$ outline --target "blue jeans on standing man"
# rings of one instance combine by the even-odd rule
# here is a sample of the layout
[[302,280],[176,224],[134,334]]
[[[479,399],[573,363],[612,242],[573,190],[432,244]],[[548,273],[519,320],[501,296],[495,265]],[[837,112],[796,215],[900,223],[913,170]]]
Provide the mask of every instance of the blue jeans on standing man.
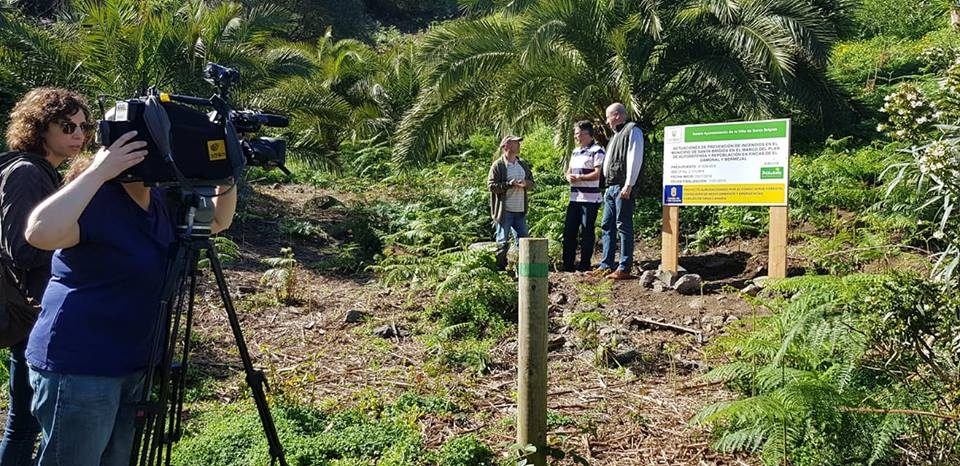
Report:
[[[569,202],[566,213],[563,235],[562,254],[562,266],[564,271],[571,272],[575,270],[588,271],[592,268],[591,262],[594,251],[596,238],[595,230],[596,226],[596,220],[600,204],[592,202]],[[579,235],[580,259],[579,264],[576,264],[578,237]]]
[[509,248],[509,238],[511,230],[514,232],[514,243],[517,248],[519,239],[529,236],[526,220],[526,214],[522,212],[511,212],[503,210],[501,221],[495,225],[495,239],[497,246],[496,253],[497,265],[498,269],[502,270],[506,268],[507,262],[507,256]]
[[[620,192],[623,186],[617,185],[611,185],[605,189],[603,200],[604,204],[604,211],[601,223],[602,255],[600,269],[613,270],[615,266],[620,271],[629,273],[632,267],[634,247],[633,222],[633,216],[635,201],[634,197],[635,191],[631,192],[631,197],[627,199],[621,199]],[[614,243],[614,229],[619,237],[619,245],[620,259],[618,265],[615,258]]]
[[30,381],[34,391],[33,412],[42,427],[43,435],[37,462],[38,466],[127,466],[130,462],[134,436],[136,406],[140,400],[144,382],[144,371],[117,377],[62,374],[30,368]]
[[36,441],[40,433],[40,425],[31,412],[31,405],[33,393],[30,383],[28,366],[25,358],[26,338],[22,342],[10,347],[9,383],[10,387],[9,409],[7,415],[5,429],[0,447],[0,465],[7,466],[28,466],[33,465],[33,454]]

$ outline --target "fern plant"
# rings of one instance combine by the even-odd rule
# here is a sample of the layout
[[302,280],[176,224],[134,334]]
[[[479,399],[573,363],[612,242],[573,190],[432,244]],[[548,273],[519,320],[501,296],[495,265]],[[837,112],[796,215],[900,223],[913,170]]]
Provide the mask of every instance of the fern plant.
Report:
[[[957,393],[960,383],[954,332],[959,329],[957,294],[941,294],[938,287],[912,276],[856,275],[841,277],[812,276],[785,280],[771,287],[759,301],[771,314],[737,322],[729,334],[717,340],[710,348],[711,354],[726,361],[704,376],[708,380],[726,382],[745,396],[741,399],[713,404],[697,414],[691,422],[712,427],[715,435],[713,446],[721,451],[757,451],[765,464],[819,465],[824,464],[892,464],[908,458],[927,457],[929,464],[952,464],[960,458],[960,451],[950,436],[960,435],[957,423],[943,422],[938,413],[957,413],[960,397],[944,397],[943,393]],[[930,422],[937,422],[937,429],[930,429]]]
[[[241,256],[239,245],[229,238],[224,236],[215,236],[211,238],[213,244],[215,253],[222,264],[227,264],[239,260]],[[201,250],[199,254],[201,258],[198,262],[198,268],[209,268],[210,264],[209,260],[206,256],[206,250]]]
[[298,263],[294,256],[293,249],[289,247],[285,247],[280,250],[281,256],[264,259],[263,263],[271,268],[266,271],[261,277],[260,284],[270,287],[279,303],[290,303],[296,301],[297,295],[297,281],[296,270]]

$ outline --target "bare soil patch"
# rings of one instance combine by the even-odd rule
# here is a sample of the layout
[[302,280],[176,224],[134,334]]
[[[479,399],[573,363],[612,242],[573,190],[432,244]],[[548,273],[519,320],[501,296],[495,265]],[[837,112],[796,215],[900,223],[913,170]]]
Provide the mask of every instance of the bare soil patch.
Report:
[[[226,275],[240,314],[242,327],[256,365],[267,371],[272,387],[301,402],[349,406],[374,395],[388,402],[406,391],[446,397],[462,409],[456,415],[430,416],[420,421],[428,445],[435,446],[452,437],[471,432],[495,447],[514,443],[516,339],[507,338],[490,351],[493,363],[485,374],[436,371],[424,362],[431,357],[419,334],[423,307],[434,298],[386,288],[368,274],[342,275],[313,271],[310,264],[324,259],[345,240],[330,236],[307,238],[282,233],[280,223],[286,218],[332,226],[351,213],[326,199],[335,193],[303,186],[261,186],[247,199],[249,216],[239,219],[228,234],[241,246],[242,259],[228,266]],[[579,309],[583,287],[597,286],[602,279],[574,273],[551,273],[551,341],[556,343],[549,354],[551,443],[569,453],[574,452],[599,465],[734,465],[757,464],[747,456],[717,454],[708,448],[708,434],[687,422],[694,413],[708,405],[734,396],[721,385],[705,383],[699,377],[711,366],[703,349],[730,322],[757,312],[734,291],[765,270],[765,241],[741,241],[701,254],[684,256],[680,265],[705,279],[704,294],[686,297],[671,291],[657,293],[634,280],[614,283],[600,310],[605,317],[603,332],[618,342],[613,351],[617,363],[597,366],[595,353],[577,348],[575,331],[565,326],[563,316]],[[197,332],[194,360],[202,374],[218,379],[215,397],[227,402],[248,396],[228,324],[209,280],[201,293],[195,328]],[[276,255],[281,246],[292,246],[300,265],[298,280],[299,300],[292,305],[263,304],[264,288],[258,280],[267,267],[259,260]],[[656,268],[660,245],[638,241],[636,256],[641,269]],[[637,317],[694,329],[702,335],[633,325]],[[391,325],[410,331],[410,335],[381,338],[372,333],[373,327]],[[365,317],[358,323],[345,322],[349,311],[361,311]]]

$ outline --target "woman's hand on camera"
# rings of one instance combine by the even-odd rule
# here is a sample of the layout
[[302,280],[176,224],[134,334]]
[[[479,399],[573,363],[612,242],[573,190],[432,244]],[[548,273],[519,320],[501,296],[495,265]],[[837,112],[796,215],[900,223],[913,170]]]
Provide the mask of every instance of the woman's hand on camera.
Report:
[[129,168],[143,161],[148,152],[146,149],[147,143],[140,140],[130,141],[137,135],[137,131],[130,131],[120,136],[108,147],[101,147],[95,155],[92,163],[87,171],[97,174],[98,179],[105,182],[116,177]]

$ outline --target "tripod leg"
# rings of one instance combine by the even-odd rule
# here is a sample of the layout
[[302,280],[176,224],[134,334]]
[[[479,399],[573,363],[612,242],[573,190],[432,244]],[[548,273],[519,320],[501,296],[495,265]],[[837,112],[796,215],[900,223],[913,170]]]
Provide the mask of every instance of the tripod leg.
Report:
[[191,332],[194,312],[197,282],[197,262],[198,256],[194,256],[194,260],[190,262],[188,301],[184,324],[183,341],[179,360],[172,369],[173,375],[171,382],[169,417],[169,424],[166,436],[166,449],[164,458],[158,458],[158,464],[169,466],[172,458],[172,444],[180,440],[182,433],[182,417],[184,401],[186,379],[188,368]]
[[169,317],[172,311],[179,287],[182,264],[186,262],[187,247],[183,244],[178,244],[165,268],[164,282],[161,292],[161,301],[157,314],[152,333],[151,353],[146,370],[142,397],[138,407],[135,421],[134,442],[131,451],[130,466],[145,466],[149,458],[149,444],[153,437],[152,433],[153,421],[162,409],[152,398],[155,373],[160,360],[163,356],[162,352],[169,340]]
[[287,466],[282,446],[271,414],[268,406],[264,389],[266,382],[264,374],[260,371],[254,369],[242,332],[237,314],[228,291],[221,264],[211,241],[207,240],[206,250],[217,284],[237,346],[244,369],[247,383],[251,389],[253,398],[268,442],[272,465],[276,460],[280,466]]
[[[131,466],[153,466],[158,459],[157,452],[164,441],[164,412],[166,407],[172,360],[176,344],[180,321],[183,299],[183,284],[187,274],[187,263],[196,262],[197,252],[190,242],[179,243],[168,264],[161,293],[161,302],[153,332],[153,349],[148,363],[141,401],[138,405],[134,441],[131,451]],[[157,377],[154,371],[160,372]]]
[[183,285],[187,278],[194,270],[192,265],[197,261],[198,252],[190,244],[185,255],[187,260],[180,270],[182,274],[178,276],[177,299],[168,324],[170,328],[167,344],[160,360],[160,378],[157,384],[157,403],[159,408],[153,420],[152,433],[152,438],[146,446],[146,456],[149,460],[147,466],[164,464],[165,445],[169,446],[171,439],[170,433],[165,426],[167,419],[172,418],[173,414],[168,412],[172,408],[171,403],[176,400],[176,390],[178,378],[182,377],[181,368],[174,364],[174,360],[178,346],[184,301],[186,297]]

